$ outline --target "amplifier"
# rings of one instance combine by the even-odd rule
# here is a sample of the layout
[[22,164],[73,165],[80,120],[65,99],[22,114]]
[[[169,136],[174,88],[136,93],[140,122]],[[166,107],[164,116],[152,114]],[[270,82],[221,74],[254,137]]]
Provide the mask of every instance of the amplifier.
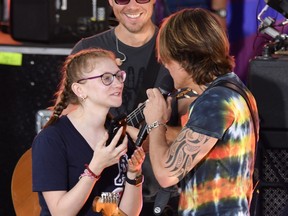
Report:
[[260,118],[260,125],[262,129],[284,130],[288,130],[288,62],[288,56],[279,56],[275,56],[267,59],[258,57],[250,61],[249,67],[248,80],[248,86],[251,91],[254,95],[258,106]]
[[11,23],[10,27],[11,29],[11,36],[16,40],[25,42],[64,43],[73,43],[84,37],[90,36],[108,29],[108,10],[110,10],[107,0],[48,0],[11,0],[11,13],[10,17]]
[[253,215],[258,216],[283,215],[287,215],[288,192],[288,172],[287,168],[288,164],[288,96],[287,92],[288,88],[288,56],[284,55],[274,55],[270,57],[257,57],[249,62],[248,86],[255,97],[258,107],[260,119],[260,138],[258,144],[257,155],[256,160],[255,179],[260,181],[257,188],[257,192],[258,196],[255,197],[254,201],[251,205],[254,209]]

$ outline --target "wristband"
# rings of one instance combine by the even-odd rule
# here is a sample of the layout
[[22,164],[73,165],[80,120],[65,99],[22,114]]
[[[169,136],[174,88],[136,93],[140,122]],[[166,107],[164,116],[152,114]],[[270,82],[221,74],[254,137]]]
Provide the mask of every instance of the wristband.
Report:
[[79,180],[83,177],[87,176],[88,177],[93,180],[97,179],[86,169],[85,169],[83,173],[79,176]]
[[92,179],[98,180],[101,176],[102,175],[98,175],[98,176],[89,168],[88,164],[85,164],[85,168],[86,168],[84,171],[84,173],[80,175],[79,179],[80,179],[85,176],[87,176],[91,178]]
[[144,176],[141,174],[134,179],[133,180],[128,178],[126,173],[126,179],[125,177],[126,182],[130,184],[131,185],[133,185],[137,187],[141,185],[144,181]]
[[147,126],[147,133],[149,134],[152,130],[153,129],[158,127],[162,125],[164,126],[167,131],[167,127],[166,124],[162,123],[158,121],[156,121],[151,124]]

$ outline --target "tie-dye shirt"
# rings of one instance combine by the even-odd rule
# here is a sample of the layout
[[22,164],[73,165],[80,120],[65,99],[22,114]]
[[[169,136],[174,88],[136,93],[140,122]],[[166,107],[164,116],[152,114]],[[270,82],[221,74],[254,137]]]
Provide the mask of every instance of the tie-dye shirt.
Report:
[[[212,88],[208,88],[190,105],[189,118],[185,127],[190,128],[194,131],[219,139],[211,151],[180,181],[181,189],[179,208],[179,215],[204,216],[210,215],[217,216],[236,216],[249,215],[249,205],[252,194],[252,178],[254,161],[255,137],[252,120],[249,109],[244,98],[236,92],[228,88],[221,86],[217,86]],[[232,72],[218,79],[234,80],[244,87],[252,104],[253,110],[258,117],[256,103],[252,95],[243,84],[236,75]]]

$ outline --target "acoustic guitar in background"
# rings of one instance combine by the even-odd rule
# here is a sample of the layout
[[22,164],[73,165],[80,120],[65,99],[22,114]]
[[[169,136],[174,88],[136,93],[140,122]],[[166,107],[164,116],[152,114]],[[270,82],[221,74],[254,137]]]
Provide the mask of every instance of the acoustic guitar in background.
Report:
[[[13,176],[12,174],[11,191],[12,199],[14,207],[15,212],[17,216],[39,216],[41,208],[40,207],[37,193],[32,191],[32,151],[30,147],[21,157],[18,161],[14,169]],[[36,115],[36,133],[39,133],[50,117],[52,111],[46,110],[39,110]]]
[[36,192],[32,192],[32,153],[31,148],[25,152],[19,160],[14,170],[12,178],[11,189],[12,198],[15,212],[17,216],[40,216],[40,206],[38,200],[38,195]]

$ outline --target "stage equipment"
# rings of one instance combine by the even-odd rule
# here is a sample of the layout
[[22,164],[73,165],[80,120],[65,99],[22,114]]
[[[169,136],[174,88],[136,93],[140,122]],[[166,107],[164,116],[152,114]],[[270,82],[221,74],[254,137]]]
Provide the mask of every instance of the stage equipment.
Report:
[[8,0],[0,0],[0,31],[5,32],[3,33],[8,33],[9,31],[9,7]]
[[[267,58],[271,57],[271,53],[272,54],[279,52],[286,51],[288,46],[287,34],[280,34],[280,32],[275,28],[288,24],[288,1],[286,0],[265,0],[266,4],[267,3],[260,13],[259,13],[257,17],[260,22],[260,24],[258,30],[261,33],[269,35],[272,39],[270,42],[264,45],[262,57]],[[275,19],[272,18],[268,16],[269,17],[262,18],[263,14],[267,11],[269,7],[273,8],[274,9],[285,17],[286,17],[286,20],[277,25]]]
[[277,11],[287,18],[288,18],[288,1],[286,0],[265,0],[266,4],[269,5],[269,6]]
[[108,1],[104,0],[84,0],[80,2],[79,0],[25,0],[27,1],[19,0],[11,0],[11,26],[10,24],[12,38],[19,41],[27,42],[62,43],[73,43],[84,37],[90,36],[108,29],[108,9],[109,11]]
[[250,89],[253,93],[256,99],[259,111],[260,120],[260,124],[262,129],[283,129],[288,130],[288,69],[288,57],[278,56],[277,59],[275,54],[273,58],[267,60],[259,58],[258,57],[250,62],[249,67],[248,84]]
[[258,202],[252,204],[256,206],[256,214],[250,213],[254,216],[287,215],[285,208],[288,203],[288,116],[288,60],[288,56],[275,54],[268,58],[257,57],[250,61],[247,85],[255,97],[258,106],[260,121],[260,138],[258,144],[258,148],[256,164],[256,179],[260,181],[257,189],[259,192]]

